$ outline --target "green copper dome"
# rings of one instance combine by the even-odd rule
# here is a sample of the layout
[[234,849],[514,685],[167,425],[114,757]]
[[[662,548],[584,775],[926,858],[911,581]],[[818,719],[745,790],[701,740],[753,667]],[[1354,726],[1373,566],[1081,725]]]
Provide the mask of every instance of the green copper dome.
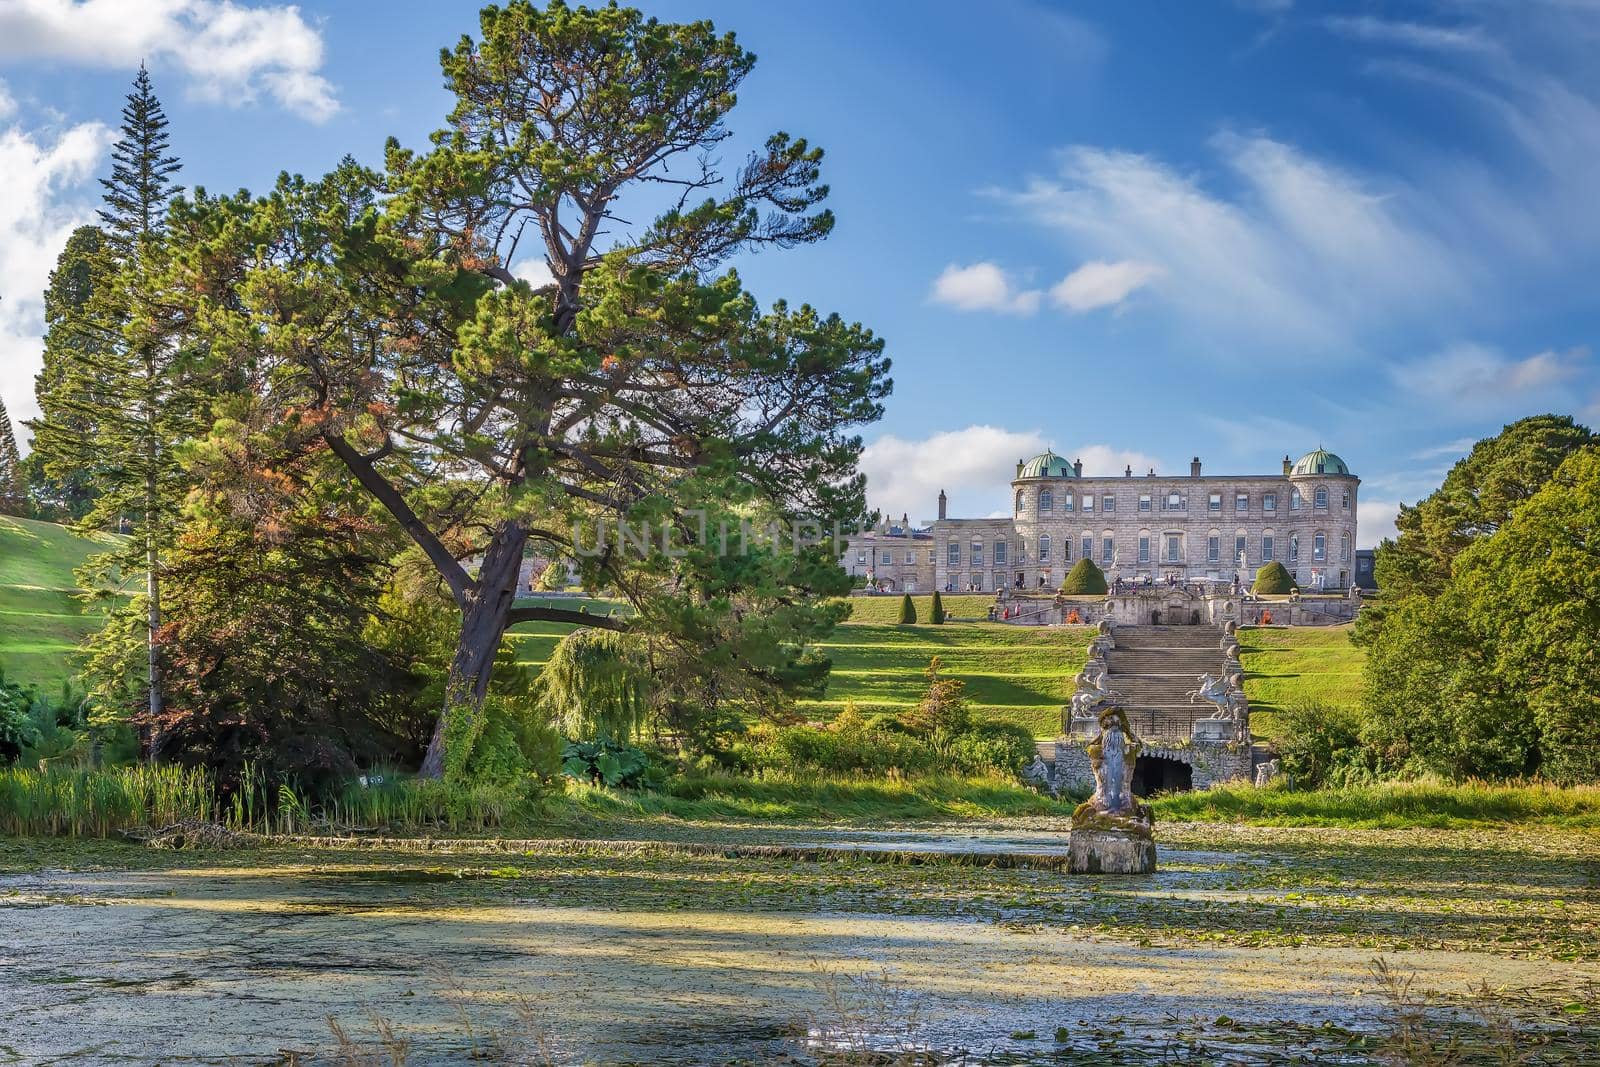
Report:
[[1022,467],[1018,477],[1023,478],[1056,477],[1076,477],[1076,471],[1071,463],[1050,450],[1026,462]]
[[1319,447],[1319,448],[1304,455],[1293,465],[1292,476],[1311,475],[1349,475],[1350,471],[1346,463],[1338,456]]

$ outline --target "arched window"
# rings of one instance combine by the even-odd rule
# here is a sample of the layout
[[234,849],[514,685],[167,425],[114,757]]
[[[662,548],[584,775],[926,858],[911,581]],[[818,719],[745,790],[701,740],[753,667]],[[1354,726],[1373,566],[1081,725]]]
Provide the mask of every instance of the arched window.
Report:
[[1094,550],[1095,536],[1092,530],[1083,530],[1081,537],[1081,558],[1093,560],[1094,556]]
[[1235,530],[1233,562],[1243,567],[1247,564],[1247,531],[1242,528]]
[[1110,529],[1103,531],[1102,538],[1102,551],[1101,558],[1103,564],[1110,564],[1114,562],[1115,551],[1114,532]]
[[1045,512],[1053,511],[1054,505],[1053,492],[1047,488],[1039,491],[1038,504],[1038,511]]
[[1261,539],[1261,563],[1273,562],[1275,558],[1275,538],[1274,531],[1270,528],[1263,531]]
[[1292,488],[1290,496],[1290,506],[1291,510],[1297,510],[1301,509],[1302,499],[1299,488]]
[[1314,496],[1314,506],[1319,509],[1325,509],[1328,507],[1329,499],[1327,488],[1320,486],[1316,488]]
[[1141,529],[1138,536],[1138,550],[1137,562],[1143,564],[1150,563],[1151,542],[1149,529]]
[[1208,532],[1207,553],[1207,562],[1220,562],[1221,556],[1221,548],[1220,531],[1213,529]]
[[1313,561],[1318,562],[1324,562],[1326,559],[1326,548],[1327,538],[1324,532],[1319,531],[1314,534],[1313,543]]
[[1350,536],[1348,532],[1342,532],[1340,540],[1340,557],[1341,561],[1348,561],[1350,557]]
[[1024,499],[1025,495],[1022,490],[1018,490],[1015,499],[1015,513],[1019,515],[1024,511]]
[[1299,538],[1298,533],[1291,533],[1289,541],[1289,556],[1288,561],[1291,565],[1297,563],[1299,558]]
[[1038,562],[1045,563],[1051,561],[1051,537],[1048,535],[1040,535],[1038,542]]

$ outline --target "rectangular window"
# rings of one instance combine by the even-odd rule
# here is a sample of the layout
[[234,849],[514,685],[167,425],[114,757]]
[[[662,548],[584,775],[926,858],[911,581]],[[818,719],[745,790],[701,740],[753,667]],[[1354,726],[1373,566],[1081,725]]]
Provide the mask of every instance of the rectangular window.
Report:
[[1085,535],[1081,541],[1081,558],[1093,560],[1094,541],[1092,535]]
[[904,561],[907,566],[915,565],[915,554],[914,550],[907,549],[904,556]]
[[1146,494],[1142,494],[1139,498],[1138,509],[1141,512],[1150,512],[1152,509],[1152,499],[1150,495]]
[[1249,495],[1245,493],[1236,494],[1235,505],[1237,513],[1247,513],[1249,509]]
[[1314,534],[1313,555],[1314,561],[1323,562],[1326,558],[1326,535],[1321,533]]
[[867,561],[867,553],[863,550],[858,552],[857,559],[858,564],[865,564]]
[[1049,536],[1043,536],[1039,539],[1038,550],[1038,560],[1042,563],[1050,561],[1051,542]]
[[884,565],[888,565],[892,564],[892,551],[888,549],[884,549],[881,553],[881,563]]
[[1150,560],[1150,538],[1146,535],[1141,535],[1138,540],[1138,563],[1148,563]]
[[951,542],[948,547],[948,563],[951,565],[959,565],[961,558],[960,547],[958,543]]
[[1110,537],[1105,537],[1102,541],[1102,561],[1108,565],[1113,561],[1114,551],[1114,540]]
[[973,567],[979,567],[983,565],[983,542],[974,540],[971,545],[971,549],[970,562]]
[[1166,509],[1170,511],[1183,510],[1183,500],[1180,493],[1174,492],[1168,494],[1166,501]]
[[1003,565],[1007,563],[1007,542],[1002,540],[994,543],[994,549],[993,558],[995,565]]
[[1065,493],[1063,499],[1063,503],[1062,510],[1066,512],[1074,512],[1074,495],[1071,493]]
[[1264,494],[1262,500],[1262,507],[1265,512],[1275,512],[1277,501],[1277,494],[1270,492]]
[[1344,510],[1349,510],[1350,504],[1350,495],[1348,491],[1343,491],[1341,497],[1341,508]]
[[1166,561],[1173,563],[1180,561],[1180,554],[1181,540],[1178,535],[1168,535],[1166,539]]
[[1211,513],[1220,513],[1222,508],[1222,498],[1220,493],[1210,493],[1208,499],[1208,511]]
[[1235,543],[1234,558],[1234,562],[1240,562],[1242,557],[1246,556],[1246,537],[1243,535],[1236,535]]
[[1072,560],[1072,543],[1069,537],[1064,539],[1062,547],[1062,558],[1064,562],[1070,563]]
[[1220,537],[1216,535],[1211,535],[1208,541],[1208,562],[1219,562],[1220,558]]
[[1115,511],[1115,497],[1108,495],[1102,498],[1102,511],[1107,513]]
[[1274,558],[1274,538],[1270,535],[1264,535],[1262,539],[1261,556],[1263,563],[1273,562]]
[[1082,510],[1087,513],[1094,511],[1095,500],[1094,496],[1086,493],[1082,500]]

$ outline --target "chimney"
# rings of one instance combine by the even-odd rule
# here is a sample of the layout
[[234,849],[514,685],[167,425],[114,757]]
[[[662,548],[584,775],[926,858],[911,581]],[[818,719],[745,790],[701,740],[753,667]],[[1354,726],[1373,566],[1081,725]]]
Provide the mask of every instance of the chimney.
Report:
[[903,513],[901,526],[904,530],[909,531],[909,524],[908,513]]
[[1025,464],[1023,460],[1019,459],[1016,465],[1016,477],[1021,478],[1023,470]]
[[1290,476],[1292,469],[1292,465],[1290,457],[1286,454],[1283,459],[1282,464],[1282,472],[1285,477]]
[[1201,472],[1202,466],[1200,457],[1196,456],[1191,459],[1190,475],[1193,479],[1201,477]]
[[1075,476],[1080,477],[1082,476],[1083,465],[1081,459],[1075,459],[1073,466]]
[[1132,478],[1132,473],[1131,464],[1128,464],[1125,468],[1125,478]]
[[941,489],[938,497],[937,510],[937,515],[938,519],[943,520],[947,518],[947,497],[945,491]]

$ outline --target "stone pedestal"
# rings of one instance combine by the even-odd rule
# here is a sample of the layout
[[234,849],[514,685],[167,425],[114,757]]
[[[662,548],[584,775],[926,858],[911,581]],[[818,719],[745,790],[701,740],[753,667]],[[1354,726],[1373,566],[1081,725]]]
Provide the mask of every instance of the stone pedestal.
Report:
[[1148,833],[1080,828],[1071,830],[1069,849],[1069,870],[1076,874],[1151,874],[1156,869],[1156,848]]

